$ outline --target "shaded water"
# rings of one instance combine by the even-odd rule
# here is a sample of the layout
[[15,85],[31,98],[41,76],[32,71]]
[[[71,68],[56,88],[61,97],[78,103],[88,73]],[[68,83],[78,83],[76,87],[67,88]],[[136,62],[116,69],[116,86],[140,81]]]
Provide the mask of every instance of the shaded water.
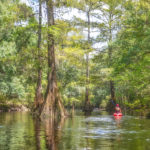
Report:
[[87,117],[80,115],[75,115],[74,118],[69,118],[65,120],[61,120],[58,124],[56,124],[50,120],[45,120],[47,121],[41,123],[38,121],[33,119],[29,113],[22,113],[18,112],[14,113],[0,113],[0,150],[150,150],[150,120],[146,119],[141,119],[143,118],[132,116],[125,116],[116,119],[112,116],[105,114],[100,115],[100,113]]

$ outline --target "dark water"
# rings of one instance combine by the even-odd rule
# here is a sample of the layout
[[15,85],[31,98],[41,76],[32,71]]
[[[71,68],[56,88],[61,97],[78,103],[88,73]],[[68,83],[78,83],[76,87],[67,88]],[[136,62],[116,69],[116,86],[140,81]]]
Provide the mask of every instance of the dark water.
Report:
[[72,118],[62,120],[56,124],[50,120],[47,120],[41,123],[38,121],[33,119],[29,113],[0,113],[0,150],[150,150],[150,120],[138,117],[129,116],[125,116],[116,119],[112,116],[104,114],[100,116],[100,113],[87,117],[81,115],[77,115]]

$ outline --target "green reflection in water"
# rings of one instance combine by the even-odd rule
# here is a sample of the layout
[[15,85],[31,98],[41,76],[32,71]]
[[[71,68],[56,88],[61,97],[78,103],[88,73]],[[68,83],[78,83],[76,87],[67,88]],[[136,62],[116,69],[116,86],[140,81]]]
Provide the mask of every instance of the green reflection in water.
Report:
[[0,124],[1,128],[0,129],[0,149],[5,150],[11,150],[28,149],[34,149],[35,141],[33,137],[34,137],[34,132],[33,121],[30,115],[25,114],[21,113],[4,113],[0,114]]
[[33,119],[29,113],[16,113],[0,113],[0,150],[149,150],[150,138],[150,120],[137,117],[125,116],[116,119],[112,116],[105,114],[98,115],[95,113],[94,115],[86,117],[82,115],[77,115],[72,118],[64,119],[66,120],[61,120],[57,123],[49,119],[42,122]]

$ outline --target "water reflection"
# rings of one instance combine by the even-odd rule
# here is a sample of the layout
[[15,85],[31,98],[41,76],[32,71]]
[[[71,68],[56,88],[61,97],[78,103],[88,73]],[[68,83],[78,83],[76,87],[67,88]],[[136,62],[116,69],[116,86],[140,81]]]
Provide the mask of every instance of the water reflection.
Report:
[[0,128],[0,149],[3,150],[8,150],[29,149],[34,149],[35,147],[35,141],[33,140],[34,134],[33,121],[30,115],[25,113],[18,113],[12,112],[14,113],[1,113],[0,116],[0,126],[2,126],[2,128]]
[[117,127],[120,128],[121,128],[121,124],[122,116],[114,116],[114,118],[116,122]]
[[40,135],[41,128],[41,124],[39,123],[41,123],[39,119],[35,119],[34,121],[35,131],[35,136],[36,144],[36,148],[37,150],[41,150],[41,138],[40,140],[41,134]]
[[[37,119],[34,120],[35,128],[36,147],[37,150],[47,149],[48,150],[58,150],[58,147],[59,141],[61,137],[61,130],[63,126],[65,120],[66,119],[62,118],[59,120],[55,120],[50,118],[46,118],[48,119],[42,120],[42,122]],[[44,135],[42,138],[42,131]],[[40,142],[43,140],[44,140],[44,142]],[[41,143],[45,143],[45,145],[43,144]]]
[[93,150],[115,150],[119,149],[128,150],[134,149],[139,150],[145,150],[149,148],[150,140],[150,120],[142,118],[129,116],[124,116],[121,118],[114,118],[113,116],[104,114],[105,115],[95,115],[87,117],[81,115],[76,115],[72,118],[67,118],[69,119],[56,121],[50,119],[40,122],[39,120],[33,119],[31,115],[27,113],[4,113],[0,115],[0,150],[22,150],[20,149],[29,150],[84,150],[88,149]]

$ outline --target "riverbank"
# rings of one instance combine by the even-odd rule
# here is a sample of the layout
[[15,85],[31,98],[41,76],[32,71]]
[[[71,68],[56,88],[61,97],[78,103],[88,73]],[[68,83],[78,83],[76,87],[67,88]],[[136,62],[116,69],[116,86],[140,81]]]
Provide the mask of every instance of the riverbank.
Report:
[[[5,103],[0,103],[0,112],[15,112],[13,111],[18,112],[26,112],[30,111],[31,108],[28,107],[28,105],[20,102],[9,102]],[[138,116],[145,116],[146,118],[150,118],[150,109],[146,108],[148,109],[130,109],[129,107],[125,109],[121,109],[123,110],[123,114],[126,115],[128,114],[129,116],[129,114],[135,116],[133,115]],[[98,112],[106,111],[106,108],[94,108],[93,111],[93,113]],[[71,111],[70,113],[72,113]]]
[[31,110],[25,105],[23,104],[7,104],[1,103],[0,106],[0,112],[10,112],[14,111],[21,112],[26,112]]

